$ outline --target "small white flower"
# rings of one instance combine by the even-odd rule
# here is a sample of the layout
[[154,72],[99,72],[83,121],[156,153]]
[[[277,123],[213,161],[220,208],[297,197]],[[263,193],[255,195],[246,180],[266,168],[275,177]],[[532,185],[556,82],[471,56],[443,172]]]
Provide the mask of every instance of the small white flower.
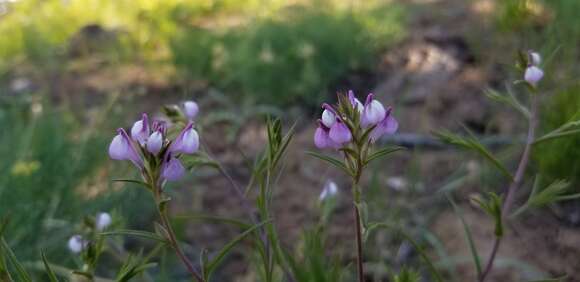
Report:
[[536,86],[538,82],[542,79],[544,75],[543,71],[539,68],[535,66],[529,66],[526,70],[524,76],[525,81],[526,81],[533,86]]
[[192,101],[187,101],[183,103],[184,107],[184,112],[187,117],[189,120],[193,120],[197,115],[199,111],[199,107],[198,107],[197,103],[196,103]]
[[76,254],[80,253],[86,246],[86,240],[85,242],[81,235],[75,235],[71,237],[68,242],[68,247],[70,251]]
[[112,221],[111,215],[105,212],[103,212],[98,214],[97,213],[95,224],[96,228],[98,231],[102,231],[106,229],[107,227],[111,225]]
[[327,199],[335,196],[338,192],[338,187],[336,183],[334,181],[330,180],[325,183],[323,190],[320,195],[319,198],[320,201],[323,201]]
[[536,52],[530,52],[529,55],[530,56],[532,65],[537,66],[539,66],[541,62],[541,56]]

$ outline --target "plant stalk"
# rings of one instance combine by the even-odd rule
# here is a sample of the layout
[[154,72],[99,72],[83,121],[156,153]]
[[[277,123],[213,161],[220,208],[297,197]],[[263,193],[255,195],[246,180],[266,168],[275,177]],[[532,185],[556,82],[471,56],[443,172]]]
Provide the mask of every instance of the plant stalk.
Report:
[[[509,212],[513,204],[515,192],[522,184],[530,159],[531,152],[534,142],[535,142],[536,128],[538,124],[539,116],[538,107],[539,109],[538,93],[533,93],[531,101],[531,112],[529,120],[528,131],[526,139],[526,144],[514,177],[511,182],[510,186],[508,188],[506,196],[502,206],[501,216],[503,223],[508,218]],[[496,236],[493,247],[484,269],[479,278],[478,282],[484,282],[488,275],[491,271],[500,246],[502,237]]]
[[167,236],[170,244],[179,258],[186,267],[188,271],[195,280],[199,282],[205,282],[205,281],[201,274],[196,269],[191,262],[186,256],[179,245],[173,229],[168,218],[166,209],[161,207],[162,193],[161,188],[157,185],[154,186],[154,191],[157,209],[160,217],[161,224],[167,232]]
[[357,264],[357,282],[364,282],[363,254],[362,233],[361,223],[361,219],[359,207],[360,203],[360,192],[357,179],[353,179],[353,195],[354,201],[353,206],[355,225],[356,240],[357,258],[356,260]]

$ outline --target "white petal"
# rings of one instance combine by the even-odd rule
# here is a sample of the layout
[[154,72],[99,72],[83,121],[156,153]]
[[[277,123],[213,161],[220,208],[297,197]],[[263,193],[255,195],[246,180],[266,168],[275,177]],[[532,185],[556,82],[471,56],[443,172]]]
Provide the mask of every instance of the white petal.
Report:
[[334,114],[330,110],[326,109],[324,109],[321,120],[324,125],[329,128],[336,122],[336,118]]

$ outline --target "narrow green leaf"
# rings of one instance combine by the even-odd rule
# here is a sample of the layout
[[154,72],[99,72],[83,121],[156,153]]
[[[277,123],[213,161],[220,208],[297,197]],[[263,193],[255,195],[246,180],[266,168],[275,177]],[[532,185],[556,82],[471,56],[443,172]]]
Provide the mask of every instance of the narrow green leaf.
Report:
[[462,224],[464,231],[470,250],[476,269],[477,273],[477,277],[480,277],[482,271],[480,258],[477,251],[471,232],[460,209],[449,195],[447,195],[447,199],[450,203],[454,209],[454,213],[458,216]]
[[311,151],[307,151],[306,154],[315,157],[319,159],[327,162],[335,166],[343,171],[349,175],[353,175],[352,174],[348,168],[339,160],[331,157],[316,153]]
[[253,226],[249,229],[240,234],[222,248],[213,259],[207,263],[206,269],[205,271],[209,277],[215,269],[233,247],[243,240],[246,237],[265,224],[271,220],[267,220]]
[[397,151],[398,151],[406,149],[404,147],[396,146],[391,146],[393,147],[389,147],[381,149],[373,153],[369,156],[368,157],[365,162],[365,165],[376,159],[380,158],[387,155]]
[[575,130],[571,130],[555,133],[549,133],[537,139],[533,142],[533,145],[536,145],[540,143],[557,139],[570,136],[575,135],[580,133],[580,129],[573,129]]
[[56,275],[52,269],[47,259],[44,251],[41,251],[41,257],[45,268],[46,274],[51,282],[59,282],[59,281]]
[[139,185],[144,187],[148,189],[150,189],[150,185],[142,181],[137,180],[125,179],[114,179],[111,181],[118,182],[122,182],[126,183],[139,184]]
[[15,255],[12,251],[3,237],[0,237],[0,254],[6,255],[7,258],[9,263],[16,269],[16,272],[18,279],[17,281],[28,282],[32,282],[32,281],[29,275],[25,270],[21,263],[18,260]]
[[482,156],[494,165],[504,175],[511,180],[514,179],[512,175],[502,163],[490,152],[472,135],[469,137],[461,137],[457,135],[447,131],[440,131],[433,134],[443,142],[458,146],[466,149],[474,151]]
[[136,230],[115,230],[117,231],[112,231],[99,233],[100,235],[107,236],[132,236],[139,237],[156,241],[167,243],[167,240],[157,234],[151,232]]

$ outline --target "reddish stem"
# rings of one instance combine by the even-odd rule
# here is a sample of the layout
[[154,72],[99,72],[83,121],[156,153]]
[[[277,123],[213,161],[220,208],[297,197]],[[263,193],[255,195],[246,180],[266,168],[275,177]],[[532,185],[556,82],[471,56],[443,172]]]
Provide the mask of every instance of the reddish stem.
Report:
[[[502,206],[502,220],[504,223],[509,214],[509,211],[513,203],[515,192],[522,184],[529,161],[533,144],[535,140],[535,133],[538,122],[538,93],[532,94],[531,108],[526,144],[523,152],[515,175],[509,187],[508,188],[506,196]],[[502,237],[496,237],[494,243],[492,250],[485,267],[479,278],[478,282],[484,282],[488,275],[491,271],[501,242]]]

